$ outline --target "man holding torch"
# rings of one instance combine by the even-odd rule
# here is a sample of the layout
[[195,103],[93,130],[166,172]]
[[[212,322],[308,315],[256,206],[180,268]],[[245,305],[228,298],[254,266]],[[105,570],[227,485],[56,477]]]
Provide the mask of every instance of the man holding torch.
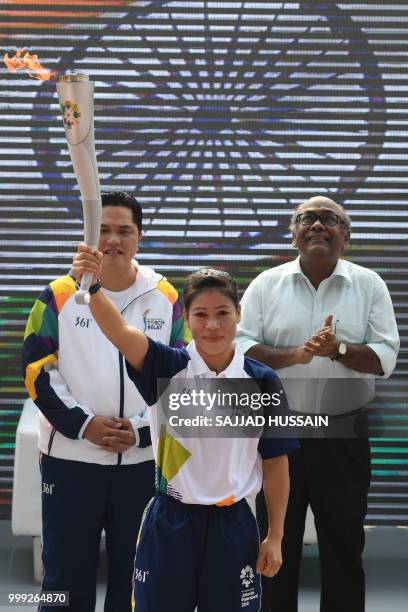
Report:
[[[143,509],[154,492],[154,468],[144,402],[125,372],[123,357],[103,335],[92,318],[89,307],[75,302],[75,279],[69,274],[50,283],[35,302],[27,324],[23,352],[25,382],[30,395],[41,411],[39,445],[41,453],[43,524],[43,552],[44,576],[42,588],[48,591],[67,590],[70,596],[70,608],[76,612],[90,612],[95,609],[97,568],[101,533],[105,529],[108,564],[108,581],[104,612],[128,612],[130,608],[132,566],[137,534]],[[122,192],[102,193],[102,221],[99,248],[105,255],[100,282],[102,288],[115,303],[127,321],[144,331],[155,340],[177,347],[183,344],[182,313],[176,291],[163,276],[133,260],[142,236],[142,209],[133,196]]]

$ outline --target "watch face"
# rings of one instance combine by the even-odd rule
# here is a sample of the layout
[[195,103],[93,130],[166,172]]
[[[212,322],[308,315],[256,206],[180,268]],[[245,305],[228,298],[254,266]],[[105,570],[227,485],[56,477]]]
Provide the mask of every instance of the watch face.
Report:
[[345,354],[347,350],[347,346],[344,342],[340,342],[339,348],[338,350],[340,355],[344,355]]

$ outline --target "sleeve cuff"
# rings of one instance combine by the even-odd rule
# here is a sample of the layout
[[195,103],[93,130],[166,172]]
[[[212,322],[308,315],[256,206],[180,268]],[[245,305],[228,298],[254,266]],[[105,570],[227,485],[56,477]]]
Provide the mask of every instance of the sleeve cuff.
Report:
[[135,445],[140,448],[144,448],[150,446],[151,444],[150,428],[149,425],[144,425],[140,426],[141,419],[138,416],[136,419],[132,418],[129,419],[133,429],[135,436],[136,440]]
[[150,428],[149,426],[146,426],[139,429],[139,435],[140,441],[138,445],[141,448],[145,448],[152,445],[151,439]]
[[290,439],[278,439],[266,438],[262,439],[261,437],[258,449],[260,455],[263,460],[274,458],[279,456],[286,455],[299,450],[300,446],[298,441],[296,438]]
[[259,343],[258,341],[251,338],[241,337],[237,337],[237,341],[241,349],[244,354],[251,348]]
[[389,378],[395,368],[397,356],[391,347],[383,344],[384,343],[367,343],[366,347],[367,346],[371,348],[376,354],[380,360],[382,369],[384,374],[377,377],[385,379]]
[[78,433],[78,439],[82,439],[83,438],[83,434],[88,424],[92,419],[95,416],[92,412],[91,414],[88,414],[87,419],[86,419]]

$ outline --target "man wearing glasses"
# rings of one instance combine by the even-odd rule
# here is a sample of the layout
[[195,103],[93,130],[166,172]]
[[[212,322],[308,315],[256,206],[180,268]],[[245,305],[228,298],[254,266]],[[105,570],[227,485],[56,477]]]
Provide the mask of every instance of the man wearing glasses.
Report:
[[[306,201],[295,210],[290,227],[293,235],[293,244],[299,251],[298,259],[261,273],[249,286],[242,300],[242,316],[238,337],[241,347],[246,354],[277,370],[284,383],[291,409],[308,413],[325,413],[344,420],[344,416],[354,412],[357,400],[345,391],[360,382],[373,390],[375,377],[389,377],[395,367],[399,344],[396,322],[389,293],[383,280],[373,271],[341,259],[350,237],[350,218],[341,206],[327,197],[317,196]],[[364,543],[363,525],[367,507],[367,496],[370,479],[370,455],[368,437],[300,439],[300,450],[290,456],[291,490],[282,545],[283,565],[277,577],[263,582],[262,612],[296,612],[298,608],[298,586],[304,528],[307,508],[310,503],[314,514],[321,562],[321,612],[364,612],[365,582],[362,558]],[[300,379],[319,379],[327,385],[337,382],[333,388],[342,393],[328,393],[318,396],[309,394],[314,381],[308,380],[308,392]],[[257,510],[261,533],[265,524],[264,500],[259,496]],[[357,421],[364,424],[365,412],[357,410]],[[292,395],[288,388],[294,383],[300,393]]]

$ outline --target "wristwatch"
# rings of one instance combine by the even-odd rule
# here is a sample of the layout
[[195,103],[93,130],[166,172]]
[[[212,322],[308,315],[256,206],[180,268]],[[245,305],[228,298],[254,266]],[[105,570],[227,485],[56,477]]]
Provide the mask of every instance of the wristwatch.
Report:
[[334,361],[341,359],[346,353],[348,348],[346,343],[342,341],[340,341],[337,354],[333,357],[331,357],[331,360]]
[[[93,295],[94,294],[102,288],[102,284],[99,278],[97,278],[94,284],[89,287],[88,291],[90,295]],[[76,282],[75,285],[76,289],[79,290],[80,290],[80,283]]]

